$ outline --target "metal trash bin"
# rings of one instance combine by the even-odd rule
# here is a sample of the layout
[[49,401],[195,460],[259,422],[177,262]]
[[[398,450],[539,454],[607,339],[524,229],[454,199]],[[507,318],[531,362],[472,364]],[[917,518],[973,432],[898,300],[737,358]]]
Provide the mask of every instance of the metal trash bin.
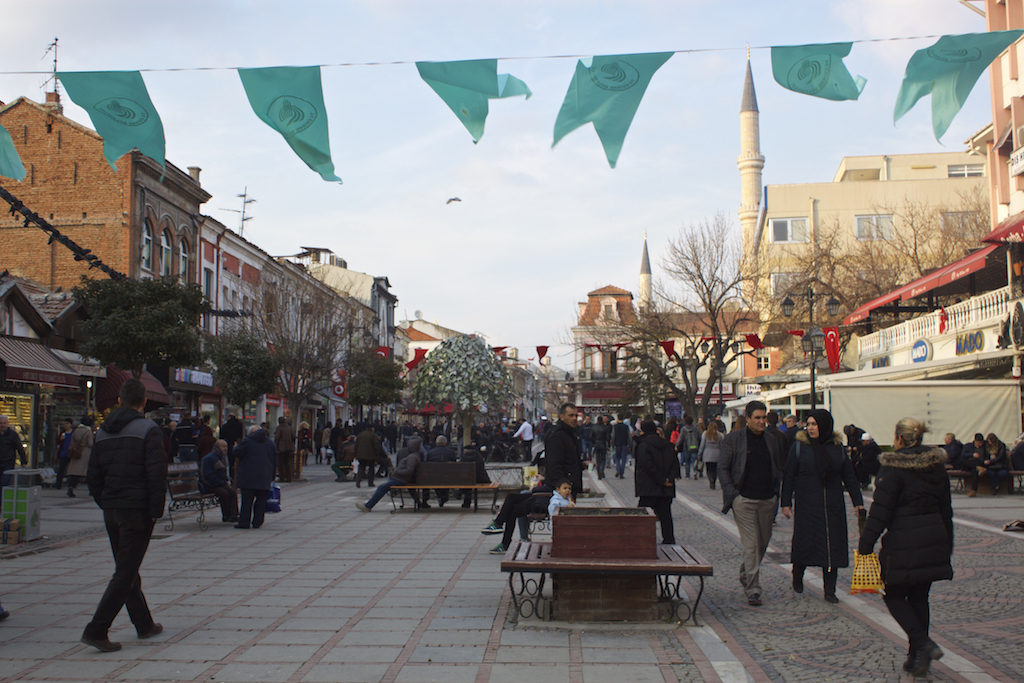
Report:
[[21,540],[28,541],[38,539],[41,535],[41,493],[42,473],[40,469],[24,468],[4,471],[5,479],[9,479],[10,485],[4,486],[0,503],[0,517],[18,519],[21,524]]

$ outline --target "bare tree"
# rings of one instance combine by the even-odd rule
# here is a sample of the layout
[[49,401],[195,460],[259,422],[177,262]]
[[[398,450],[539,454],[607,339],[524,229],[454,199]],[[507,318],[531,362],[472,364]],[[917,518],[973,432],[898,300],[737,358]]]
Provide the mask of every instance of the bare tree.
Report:
[[273,351],[281,366],[278,387],[293,416],[298,415],[302,405],[310,402],[319,394],[329,388],[332,376],[342,366],[353,330],[353,306],[350,302],[294,265],[286,264],[283,277],[263,283],[259,305],[253,319],[253,332]]

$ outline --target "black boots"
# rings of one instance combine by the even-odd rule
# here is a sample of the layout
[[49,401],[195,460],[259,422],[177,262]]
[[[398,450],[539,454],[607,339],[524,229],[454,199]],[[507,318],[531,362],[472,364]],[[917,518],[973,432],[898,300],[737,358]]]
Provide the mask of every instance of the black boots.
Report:
[[836,595],[837,575],[837,569],[823,569],[824,591],[824,597],[825,601],[831,604],[836,604],[840,601]]
[[805,567],[801,565],[793,565],[793,571],[792,586],[795,593],[803,593],[804,589],[803,578]]

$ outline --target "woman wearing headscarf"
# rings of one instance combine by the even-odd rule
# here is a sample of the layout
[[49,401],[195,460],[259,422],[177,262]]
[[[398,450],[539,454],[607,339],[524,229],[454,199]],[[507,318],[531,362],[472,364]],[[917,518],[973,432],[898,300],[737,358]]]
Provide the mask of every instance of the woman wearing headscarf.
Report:
[[942,450],[921,445],[921,439],[926,430],[922,423],[912,418],[903,418],[896,425],[892,453],[883,453],[880,458],[882,467],[876,478],[873,502],[859,542],[858,552],[863,555],[870,554],[883,530],[879,559],[882,579],[885,585],[884,600],[891,614],[908,636],[909,650],[903,669],[917,676],[927,676],[931,661],[943,657],[942,649],[929,638],[930,611],[928,597],[932,581],[952,579],[953,571],[950,560],[953,546],[952,511],[949,478],[945,470],[946,453]]
[[791,553],[793,568],[793,589],[798,593],[803,593],[803,577],[806,566],[822,567],[824,582],[824,599],[831,604],[839,603],[836,590],[838,568],[849,566],[846,510],[843,495],[844,486],[859,513],[863,508],[863,498],[852,465],[843,448],[841,435],[833,432],[833,417],[826,409],[810,411],[805,430],[797,433],[785,466],[782,488],[781,507],[784,517],[789,518],[795,513]]

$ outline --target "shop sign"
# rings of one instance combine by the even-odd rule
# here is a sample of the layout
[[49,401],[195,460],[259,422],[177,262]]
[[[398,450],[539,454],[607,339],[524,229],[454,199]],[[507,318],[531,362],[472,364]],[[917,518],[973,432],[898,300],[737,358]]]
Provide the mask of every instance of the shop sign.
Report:
[[214,387],[213,374],[194,369],[184,368],[176,368],[174,374],[174,381],[181,383],[210,387]]
[[933,349],[931,344],[927,340],[921,339],[915,342],[911,348],[911,359],[914,364],[931,360]]
[[982,331],[962,334],[957,336],[956,341],[956,356],[965,355],[982,351],[984,347],[984,336]]
[[872,368],[883,368],[891,366],[891,356],[881,356],[883,357],[876,358],[872,360]]
[[1016,149],[1011,153],[1009,163],[1009,171],[1011,176],[1015,176],[1024,173],[1024,147]]
[[744,395],[759,395],[761,392],[761,384],[744,384]]

